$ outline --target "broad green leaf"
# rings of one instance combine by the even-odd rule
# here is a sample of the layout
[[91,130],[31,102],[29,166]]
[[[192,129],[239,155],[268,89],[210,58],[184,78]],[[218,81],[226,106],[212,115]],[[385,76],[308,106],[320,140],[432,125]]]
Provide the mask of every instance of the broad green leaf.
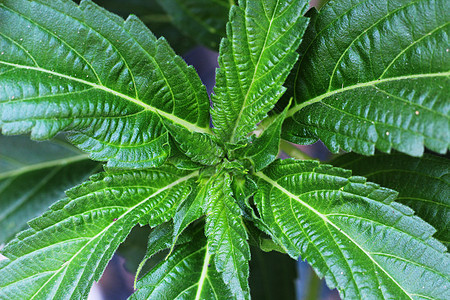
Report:
[[232,196],[231,183],[231,179],[229,173],[224,173],[214,177],[211,181],[207,196],[207,202],[205,206],[206,222],[206,235],[208,238],[208,249],[210,254],[214,256],[214,262],[224,281],[229,287],[236,299],[250,299],[248,283],[249,269],[248,262],[250,258],[250,252],[247,240],[247,233],[241,215],[241,211]]
[[246,159],[250,160],[256,171],[259,171],[263,169],[273,162],[277,157],[279,152],[280,144],[280,140],[282,125],[286,115],[287,109],[284,112],[277,116],[275,118],[271,124],[262,132],[261,136],[252,142],[248,147],[239,149],[239,156]]
[[164,39],[157,39],[134,15],[125,20],[102,9],[90,1],[82,1],[79,7],[70,0],[39,0],[35,1],[21,0],[0,0],[0,124],[3,134],[20,134],[30,132],[32,139],[41,140],[50,138],[62,131],[69,131],[69,139],[80,148],[90,153],[94,160],[108,160],[108,167],[122,167],[142,168],[158,166],[164,162],[169,153],[168,135],[159,117],[167,119],[197,132],[209,132],[209,100],[205,89],[193,68],[187,66],[181,58],[176,55]]
[[352,170],[355,175],[363,176],[374,182],[386,187],[391,188],[399,192],[399,195],[396,201],[404,204],[414,209],[415,213],[420,217],[435,227],[437,231],[434,237],[449,247],[450,241],[450,164],[448,159],[426,154],[420,158],[411,157],[400,153],[396,153],[389,155],[379,153],[372,157],[366,157],[352,153],[339,157],[333,161],[333,165]]
[[252,259],[250,262],[250,267],[251,271],[249,281],[252,299],[259,300],[291,300],[296,299],[296,286],[295,282],[297,279],[297,262],[288,256],[287,255],[275,252],[264,252],[252,246]]
[[178,27],[180,31],[184,32],[189,36],[195,39],[200,43],[213,49],[216,49],[219,44],[220,40],[225,34],[226,22],[227,24],[229,10],[231,5],[234,4],[234,0],[157,0],[158,3],[165,9],[169,16],[171,16],[174,25]]
[[155,35],[157,37],[164,37],[177,53],[181,54],[196,46],[196,42],[194,41],[194,37],[190,38],[186,36],[172,24],[172,17],[168,15],[164,9],[157,3],[157,0],[129,0],[125,1],[121,0],[94,0],[94,2],[108,10],[126,18],[131,14],[134,14],[139,17]]
[[143,299],[194,299],[198,300],[203,299],[235,299],[216,270],[213,257],[208,253],[206,241],[201,230],[199,230],[191,242],[177,247],[169,257],[158,265],[137,282],[137,289],[130,299],[138,300]]
[[49,206],[65,196],[64,191],[88,179],[90,175],[101,169],[100,164],[89,161],[87,155],[82,153],[71,145],[56,140],[52,142],[38,143],[30,141],[28,137],[6,137],[0,135],[0,244],[4,243],[13,238],[15,234],[26,228],[26,222],[38,216],[47,210]]
[[227,142],[236,143],[245,138],[273,107],[285,90],[282,85],[298,57],[295,51],[300,43],[300,39],[307,25],[308,19],[303,16],[309,4],[306,0],[278,0],[274,1],[252,0],[239,0],[239,6],[233,6],[230,13],[230,21],[227,25],[227,38],[221,41],[219,61],[220,67],[217,72],[217,80],[213,102],[212,119],[216,134]]
[[106,265],[119,245],[126,237],[132,228],[138,223],[154,226],[167,221],[174,215],[177,204],[186,197],[198,172],[180,171],[170,167],[145,171],[134,171],[98,174],[91,177],[91,181],[77,187],[67,192],[68,197],[54,204],[46,214],[28,223],[31,228],[21,233],[1,251],[9,259],[0,268],[0,299],[62,299],[85,298],[93,281],[98,280]]
[[318,275],[325,278],[330,288],[337,287],[343,299],[448,299],[450,295],[450,258],[444,246],[431,237],[435,229],[413,214],[411,209],[399,203],[393,202],[396,196],[395,192],[366,181],[364,177],[352,176],[350,171],[319,164],[315,161],[305,161],[285,160],[275,162],[262,172],[257,172],[259,190],[255,198],[261,217],[271,230],[273,236],[281,242],[291,256],[295,258],[299,256],[313,266]]
[[333,153],[341,149],[368,155],[374,153],[375,148],[385,152],[395,149],[413,156],[422,156],[424,146],[436,152],[445,153],[449,147],[450,135],[449,101],[450,87],[450,57],[448,51],[448,43],[450,12],[450,2],[446,0],[344,0],[329,2],[311,21],[299,50],[300,56],[299,62],[291,75],[294,104],[289,111],[285,127],[285,138],[296,143],[307,143],[320,138]]

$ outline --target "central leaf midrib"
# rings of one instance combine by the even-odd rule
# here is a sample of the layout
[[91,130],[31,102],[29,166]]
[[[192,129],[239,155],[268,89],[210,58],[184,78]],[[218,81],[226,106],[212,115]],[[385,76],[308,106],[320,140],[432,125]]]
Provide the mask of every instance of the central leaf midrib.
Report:
[[0,173],[0,180],[7,178],[19,176],[24,174],[43,169],[55,167],[59,166],[63,166],[77,162],[90,159],[88,154],[81,154],[75,156],[58,159],[49,161],[41,162],[36,164],[28,165],[24,167],[14,170],[3,173]]
[[379,79],[361,83],[359,83],[329,92],[320,95],[299,104],[292,107],[287,113],[286,118],[292,117],[294,115],[303,108],[321,101],[326,98],[348,91],[360,88],[371,87],[375,87],[379,84],[386,83],[403,80],[414,79],[426,78],[437,77],[446,77],[450,76],[450,72],[438,72],[440,73],[417,74],[386,78],[387,79]]
[[303,201],[300,198],[283,187],[276,181],[272,179],[263,173],[258,171],[255,175],[272,185],[283,193],[290,197],[290,198],[295,199],[299,203],[321,218],[325,223],[325,224],[329,224],[340,232],[355,245],[372,261],[374,265],[375,265],[387,275],[411,300],[413,299],[409,293],[384,269],[379,264],[365,249],[349,236],[348,234],[327,218],[327,215],[322,214],[314,208]]
[[198,282],[198,287],[197,292],[195,298],[195,300],[200,300],[201,295],[203,288],[204,283],[207,277],[208,269],[211,256],[209,253],[208,245],[207,245],[201,250],[205,249],[205,255],[203,264],[202,268],[202,272]]
[[244,101],[239,113],[236,119],[234,127],[231,135],[230,136],[230,141],[234,142],[235,134],[237,129],[245,107],[249,98],[250,91],[251,91],[255,81],[256,74],[259,68],[259,63],[260,63],[265,51],[265,47],[267,43],[269,35],[271,31],[272,26],[274,19],[274,17],[278,7],[279,1],[277,1],[276,5],[273,11],[271,18],[269,22],[270,22],[264,42],[261,53],[255,66],[255,70],[254,70],[251,83],[244,98]]
[[3,222],[8,217],[15,212],[17,212],[20,210],[24,210],[23,207],[24,204],[43,187],[60,171],[60,168],[54,168],[47,174],[45,174],[43,178],[39,180],[39,182],[34,184],[32,188],[24,195],[12,203],[12,205],[4,209],[0,214],[0,222]]
[[338,67],[340,63],[349,50],[354,44],[354,43],[360,39],[360,37],[367,33],[370,30],[380,23],[386,20],[391,16],[400,11],[410,6],[412,6],[416,4],[422,0],[418,0],[416,1],[412,1],[403,6],[401,6],[391,11],[390,11],[385,15],[384,15],[378,20],[372,24],[367,28],[366,28],[356,37],[355,37],[345,50],[343,52],[336,63],[331,74],[329,81],[328,91],[331,89],[334,77],[335,77],[337,70]]
[[168,113],[157,108],[147,104],[138,99],[133,98],[129,96],[104,86],[78,78],[52,71],[42,68],[22,65],[0,61],[0,64],[6,65],[21,69],[32,70],[53,75],[59,77],[67,79],[73,81],[78,82],[91,87],[95,89],[101,90],[131,102],[147,110],[155,113],[161,116],[178,124],[183,126],[192,131],[203,133],[210,133],[209,128],[202,128],[195,124],[191,123],[176,116]]
[[124,213],[120,216],[113,222],[107,226],[97,234],[91,238],[89,242],[88,242],[82,247],[73,255],[71,259],[64,263],[59,269],[54,271],[55,273],[44,283],[42,285],[39,290],[35,292],[31,299],[34,299],[45,286],[58,274],[68,266],[69,266],[74,259],[89,245],[98,238],[101,238],[103,234],[107,232],[111,227],[118,223],[119,220],[125,218],[125,217],[150,199],[167,190],[173,187],[194,177],[198,176],[199,172],[195,171],[185,176],[158,190],[154,193],[142,201],[131,207]]

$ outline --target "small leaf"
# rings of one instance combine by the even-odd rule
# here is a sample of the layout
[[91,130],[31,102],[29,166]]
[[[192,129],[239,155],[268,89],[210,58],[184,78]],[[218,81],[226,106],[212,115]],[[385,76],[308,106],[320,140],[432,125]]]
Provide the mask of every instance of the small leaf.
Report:
[[215,165],[219,163],[224,155],[224,152],[216,137],[207,133],[201,133],[193,131],[183,126],[177,125],[169,121],[163,121],[167,129],[173,137],[179,144],[179,146],[183,153],[193,161],[205,165]]
[[78,6],[69,0],[58,0],[52,1],[0,0],[0,124],[3,134],[11,135],[31,132],[32,139],[43,140],[51,138],[61,131],[69,131],[69,140],[97,160],[108,160],[108,167],[125,168],[145,168],[162,165],[169,154],[168,136],[159,116],[198,132],[209,132],[209,100],[206,91],[194,69],[177,56],[164,39],[157,39],[134,15],[125,20],[102,9],[90,1],[84,1]]
[[145,223],[156,226],[156,221],[162,222],[171,218],[175,212],[176,204],[181,201],[186,189],[193,183],[192,179],[198,176],[198,171],[190,173],[167,167],[140,172],[136,171],[97,174],[88,182],[67,192],[69,197],[58,202],[45,214],[29,223],[31,228],[21,233],[1,251],[8,259],[0,270],[0,298],[11,299],[51,298],[57,299],[85,298],[93,282],[99,279],[106,265],[119,245],[138,222]]
[[250,199],[256,192],[258,187],[251,177],[247,176],[233,176],[231,187],[234,197],[242,212],[244,212],[244,217],[248,219],[255,219],[257,218],[250,203]]
[[450,92],[448,38],[450,27],[450,2],[446,0],[369,0],[365,1],[343,0],[331,2],[313,17],[299,49],[300,57],[299,62],[290,77],[292,88],[290,92],[294,98],[294,104],[288,113],[284,138],[297,143],[309,143],[320,138],[331,151],[336,153],[341,148],[346,151],[353,151],[367,155],[374,153],[375,148],[387,153],[393,149],[415,156],[422,156],[424,145],[435,152],[446,153],[450,140],[450,103],[447,98]]
[[257,172],[259,190],[255,198],[262,219],[269,227],[273,236],[285,247],[293,258],[300,256],[311,264],[319,276],[325,278],[330,288],[337,287],[343,299],[449,299],[450,258],[443,245],[431,237],[436,230],[413,214],[411,209],[393,201],[396,195],[394,191],[380,187],[358,176],[352,177],[350,171],[319,164],[315,161],[305,161],[285,160],[275,162],[262,172]]
[[174,166],[179,169],[186,170],[197,170],[203,167],[202,166],[202,165],[198,163],[194,162],[179,149],[177,143],[171,139],[169,141],[171,151],[170,156],[167,160],[166,163],[170,164]]
[[260,137],[255,140],[245,148],[239,149],[238,151],[240,155],[239,156],[250,160],[256,171],[260,171],[272,163],[277,157],[279,152],[281,131],[284,120],[286,115],[287,109],[284,112],[277,116],[275,118],[271,124],[264,130]]
[[404,204],[414,209],[415,213],[420,217],[435,227],[437,231],[434,237],[449,247],[450,241],[450,164],[448,159],[426,154],[420,158],[411,157],[400,153],[396,153],[389,155],[379,153],[372,157],[367,157],[351,153],[339,157],[333,161],[334,165],[353,170],[354,174],[366,177],[370,180],[383,186],[394,189],[400,193],[396,201]]
[[216,134],[225,142],[236,143],[245,138],[273,107],[285,90],[282,85],[298,57],[295,51],[299,45],[301,36],[307,25],[308,19],[303,16],[308,6],[308,1],[304,0],[271,1],[255,0],[239,0],[239,6],[233,6],[230,13],[230,21],[227,25],[227,37],[221,41],[219,63],[220,67],[217,72],[217,82],[213,99],[212,119]]
[[281,246],[273,241],[271,237],[262,231],[252,223],[246,220],[245,224],[249,238],[249,244],[265,252],[277,251],[281,253],[286,254],[286,250]]
[[165,9],[169,16],[171,16],[174,25],[178,27],[180,31],[184,32],[189,36],[195,39],[200,43],[213,49],[216,49],[222,37],[225,36],[225,29],[228,17],[228,13],[230,8],[230,0],[157,0],[158,3]]
[[[172,222],[167,222],[154,228],[149,235],[148,238],[147,248],[144,257],[139,264],[135,277],[135,281],[138,278],[145,264],[158,253],[164,250],[170,249],[177,245],[186,243],[192,241],[192,236],[186,234],[182,236],[182,238],[173,241],[174,229]],[[135,284],[136,287],[136,281]]]
[[200,218],[203,214],[203,209],[205,202],[207,191],[209,186],[205,179],[202,179],[189,196],[179,207],[174,217],[174,221],[172,241],[172,246],[177,242],[179,237],[186,228],[193,222]]
[[101,165],[90,161],[87,156],[69,144],[56,140],[52,142],[38,143],[32,142],[26,137],[6,137],[0,135],[0,244],[4,243],[13,238],[15,234],[26,228],[26,222],[38,216],[47,210],[50,205],[65,196],[64,191],[88,179],[89,176],[101,169]]
[[209,253],[214,256],[214,261],[225,282],[233,293],[234,297],[238,299],[250,299],[248,281],[249,271],[248,262],[250,258],[250,252],[247,240],[247,233],[241,215],[241,211],[232,196],[231,183],[231,179],[229,173],[224,173],[213,178],[210,185],[207,196],[207,201],[205,209],[206,216],[206,236],[208,237]]
[[218,300],[227,299],[234,299],[220,276],[215,269],[214,260],[208,252],[206,242],[201,229],[190,243],[179,246],[167,259],[158,265],[137,282],[137,291],[129,298],[134,300],[143,299],[214,299]]

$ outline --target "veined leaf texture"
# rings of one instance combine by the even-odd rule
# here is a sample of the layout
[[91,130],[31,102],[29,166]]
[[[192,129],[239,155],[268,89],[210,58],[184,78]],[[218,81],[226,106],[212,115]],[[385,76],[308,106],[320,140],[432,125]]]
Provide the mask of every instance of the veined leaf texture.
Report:
[[434,151],[444,153],[448,150],[450,139],[449,96],[450,92],[448,46],[450,3],[445,0],[350,0],[346,1],[330,1],[321,11],[312,18],[299,49],[300,58],[290,79],[290,95],[294,97],[294,102],[287,114],[289,118],[285,121],[284,138],[294,142],[303,143],[320,138],[333,153],[341,149],[367,155],[372,154],[376,148],[386,153],[394,149],[415,156],[421,156],[425,146]]
[[[443,243],[448,246],[448,183],[447,158],[423,154],[425,148],[445,154],[449,145],[449,68],[448,39],[450,16],[448,0],[333,0],[319,12],[310,11],[307,0],[158,0],[166,14],[158,6],[154,20],[172,20],[176,26],[199,42],[215,48],[221,36],[215,94],[210,99],[195,70],[178,57],[164,38],[158,38],[135,16],[122,19],[88,0],[76,4],[71,0],[0,0],[0,130],[3,135],[30,134],[33,140],[49,140],[48,153],[39,153],[39,147],[11,143],[4,147],[2,141],[19,141],[14,137],[0,137],[0,209],[0,223],[9,225],[2,238],[11,240],[1,252],[8,258],[0,263],[0,299],[85,299],[93,282],[98,280],[115,251],[135,226],[150,226],[147,249],[137,271],[149,271],[136,279],[136,292],[131,299],[249,299],[255,295],[249,282],[251,253],[257,253],[250,246],[266,251],[277,251],[308,262],[330,287],[338,289],[343,299],[450,299],[450,258]],[[279,149],[290,142],[310,144],[320,138],[331,151],[354,151],[335,160],[340,168],[310,160],[278,159]],[[11,222],[39,201],[39,208],[58,198],[47,212],[29,222],[29,228],[12,238]],[[59,149],[59,133],[63,133],[85,154],[74,148]],[[80,183],[93,173],[88,180],[60,195],[68,182]],[[28,184],[34,185],[31,191],[12,191]],[[125,2],[115,1],[116,9],[123,12]],[[102,165],[87,158],[105,162],[104,172],[98,173]],[[393,155],[375,153],[375,149],[385,152],[397,150]]]
[[194,69],[187,66],[181,58],[176,55],[164,39],[156,39],[143,23],[131,15],[126,22],[89,1],[82,1],[79,7],[71,1],[47,1],[3,0],[0,5],[0,25],[2,29],[0,37],[0,124],[3,134],[18,134],[30,132],[33,139],[41,140],[50,138],[62,131],[70,131],[69,139],[80,148],[90,153],[94,160],[107,160],[109,167],[126,167],[137,168],[154,167],[162,164],[169,154],[168,134],[160,118],[165,118],[197,132],[209,133],[209,101],[206,91]]

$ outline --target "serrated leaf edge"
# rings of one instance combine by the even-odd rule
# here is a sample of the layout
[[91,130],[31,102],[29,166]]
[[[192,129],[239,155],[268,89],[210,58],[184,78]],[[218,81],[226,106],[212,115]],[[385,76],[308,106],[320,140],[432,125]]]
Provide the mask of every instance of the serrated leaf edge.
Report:
[[310,210],[318,216],[327,224],[329,224],[343,234],[347,238],[363,252],[373,263],[375,265],[395,283],[408,297],[408,298],[413,299],[412,294],[408,293],[382,266],[378,264],[376,260],[374,260],[372,256],[354,240],[345,232],[343,231],[323,214],[318,211],[303,201],[297,196],[293,194],[273,180],[261,172],[253,174],[256,176],[267,182],[291,198],[296,200],[299,203],[305,207]]
[[[313,104],[321,101],[326,98],[340,93],[359,88],[368,87],[374,87],[378,84],[389,82],[396,81],[411,79],[425,78],[434,77],[446,77],[450,76],[450,72],[438,72],[440,73],[419,74],[400,76],[374,80],[357,84],[356,84],[339,89],[325,93],[321,95],[315,97],[309,100],[293,106],[287,113],[286,118],[293,117],[297,112],[306,107]],[[424,107],[425,109],[429,110],[428,108]]]
[[62,78],[81,83],[96,89],[109,93],[126,100],[138,105],[143,108],[149,111],[153,112],[187,128],[191,131],[195,132],[206,133],[210,133],[210,129],[201,127],[191,123],[176,116],[163,111],[147,104],[143,102],[139,99],[133,98],[129,96],[116,91],[102,85],[87,81],[77,78],[38,67],[27,66],[11,63],[0,61],[0,64],[2,64],[20,69],[32,70],[49,74]]
[[[90,238],[90,241],[88,242],[75,253],[70,260],[66,261],[59,269],[54,271],[55,272],[36,292],[30,299],[35,299],[36,295],[38,295],[41,290],[58,274],[63,270],[64,270],[65,266],[70,264],[74,258],[88,246],[91,242],[95,240],[106,232],[112,226],[117,222],[113,222],[106,227],[100,232],[94,236]],[[190,174],[181,178],[166,186],[162,188],[143,200],[132,207],[129,208],[127,212],[118,217],[116,221],[125,217],[129,213],[153,197],[181,183],[197,176],[198,176],[199,172],[195,171]]]
[[259,55],[257,63],[255,65],[254,71],[252,77],[252,79],[246,94],[243,100],[244,100],[239,113],[237,117],[236,118],[234,127],[230,136],[230,141],[234,141],[235,143],[234,137],[244,110],[245,107],[249,98],[250,91],[251,91],[256,80],[255,76],[258,70],[261,59],[262,58],[264,53],[267,49],[266,48],[267,41],[271,31],[273,22],[275,18],[275,13],[277,12],[278,4],[279,6],[279,1],[277,1],[276,5],[273,11],[272,15],[270,19],[270,23],[267,30],[265,37],[264,43],[261,49],[263,49]]

